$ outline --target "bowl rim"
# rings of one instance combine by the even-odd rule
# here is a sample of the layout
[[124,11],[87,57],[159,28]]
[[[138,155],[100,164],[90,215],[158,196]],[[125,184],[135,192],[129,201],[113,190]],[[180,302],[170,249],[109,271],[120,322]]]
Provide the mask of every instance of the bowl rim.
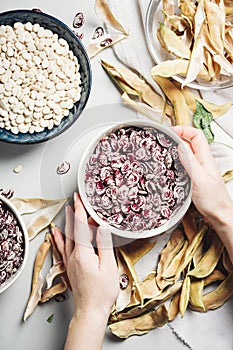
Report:
[[145,127],[153,127],[163,132],[174,140],[178,144],[184,142],[172,129],[168,127],[153,121],[148,121],[137,119],[130,119],[123,122],[118,122],[107,126],[103,129],[96,136],[89,144],[82,156],[79,163],[77,177],[78,191],[81,199],[89,215],[100,225],[108,225],[112,233],[118,236],[126,238],[136,239],[153,237],[166,232],[172,230],[179,224],[189,207],[191,202],[191,178],[190,181],[190,185],[189,192],[185,200],[176,214],[164,224],[156,228],[149,230],[142,231],[142,232],[122,230],[110,225],[100,218],[89,202],[86,194],[84,177],[87,160],[90,155],[93,151],[99,140],[105,135],[109,133],[122,127],[132,126]]
[[[59,130],[53,134],[47,136],[42,139],[33,139],[29,138],[28,140],[20,140],[22,139],[14,140],[0,139],[0,141],[5,143],[22,145],[31,144],[29,145],[42,143],[54,139],[60,135],[72,126],[74,122],[76,122],[84,109],[89,99],[92,86],[92,71],[90,59],[87,53],[86,49],[81,41],[67,24],[61,20],[49,14],[42,11],[41,12],[33,10],[27,9],[11,9],[13,10],[8,10],[0,13],[0,21],[2,16],[13,14],[21,13],[38,15],[39,16],[44,17],[58,23],[62,27],[69,32],[69,33],[77,42],[80,46],[83,55],[87,64],[88,76],[88,82],[87,97],[83,104],[82,110],[77,113],[74,113],[74,117],[71,123],[69,123]],[[40,133],[35,133],[38,135]],[[60,126],[58,125],[56,128]],[[8,130],[2,129],[6,131]],[[26,135],[28,134],[30,133],[26,133]],[[19,134],[23,135],[22,133]],[[78,102],[81,100],[77,101]]]
[[28,259],[29,247],[29,239],[26,226],[22,217],[18,210],[12,202],[4,196],[0,194],[0,201],[1,201],[6,205],[16,218],[19,225],[23,233],[24,239],[24,252],[23,261],[19,268],[18,268],[17,272],[4,282],[0,287],[0,294],[6,290],[13,284],[14,284],[19,277],[23,271],[26,265]]
[[[153,33],[150,34],[151,30],[150,29],[151,23],[153,22],[154,14],[162,0],[150,0],[150,1],[147,8],[146,13],[144,24],[145,26],[145,36],[147,44],[147,46],[151,56],[155,62],[157,64],[161,63],[161,60],[159,59],[157,54],[153,45],[152,35]],[[206,91],[221,90],[227,89],[232,87],[233,85],[233,79],[231,84],[230,82],[227,86],[216,86],[212,85],[208,86],[208,84],[202,84],[195,81],[188,84],[187,83],[187,87],[192,88],[198,90]],[[184,78],[182,76],[178,75],[173,75],[172,78],[182,84],[184,82]]]

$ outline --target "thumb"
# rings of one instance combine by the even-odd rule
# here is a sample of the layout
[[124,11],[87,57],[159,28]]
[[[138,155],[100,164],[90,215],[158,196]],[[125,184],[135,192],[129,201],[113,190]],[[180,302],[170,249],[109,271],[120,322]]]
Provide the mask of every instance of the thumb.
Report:
[[109,263],[116,260],[114,255],[112,237],[111,232],[108,226],[106,225],[104,226],[99,226],[97,230],[96,240],[98,251],[99,258],[100,260],[100,264],[105,261]]

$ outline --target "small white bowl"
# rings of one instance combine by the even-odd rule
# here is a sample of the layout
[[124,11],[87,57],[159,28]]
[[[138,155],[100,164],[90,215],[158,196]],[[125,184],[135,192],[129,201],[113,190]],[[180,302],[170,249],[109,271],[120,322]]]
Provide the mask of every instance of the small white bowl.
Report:
[[6,207],[9,212],[12,213],[17,222],[17,224],[19,227],[23,235],[24,246],[24,250],[23,259],[22,263],[16,272],[3,283],[2,286],[0,283],[0,294],[6,290],[18,279],[25,267],[28,255],[29,243],[29,241],[26,227],[24,222],[21,216],[15,206],[7,199],[4,196],[0,195],[0,200]]
[[[110,126],[107,126],[105,130],[102,129],[101,132],[96,134],[95,138],[91,140],[91,142],[83,154],[79,164],[78,173],[78,190],[82,201],[87,211],[94,220],[100,225],[105,225],[108,223],[100,217],[92,206],[90,202],[86,193],[85,180],[86,166],[97,145],[102,138],[102,137],[106,136],[112,132],[122,128],[131,127],[137,127],[139,128],[150,127],[162,132],[173,140],[177,145],[182,142],[181,138],[170,128],[160,124],[153,122],[136,119],[134,120],[130,120],[119,124],[114,123]],[[167,222],[155,228],[142,231],[123,230],[116,227],[110,225],[111,232],[119,236],[127,238],[136,239],[150,237],[166,232],[173,230],[180,222],[184,215],[188,209],[191,202],[191,181],[189,178],[189,187],[187,196],[181,206],[173,216],[173,213]]]

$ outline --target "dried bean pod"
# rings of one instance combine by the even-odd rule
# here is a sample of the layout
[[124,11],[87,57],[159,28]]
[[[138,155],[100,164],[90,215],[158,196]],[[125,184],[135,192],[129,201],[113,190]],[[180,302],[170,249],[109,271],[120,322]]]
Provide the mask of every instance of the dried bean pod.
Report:
[[233,170],[229,170],[225,172],[222,176],[225,183],[227,183],[233,179]]
[[189,210],[188,210],[182,220],[183,228],[184,226],[184,231],[190,243],[192,241],[197,231],[195,220],[195,219],[191,211]]
[[151,299],[150,299],[142,305],[140,304],[135,306],[128,309],[127,308],[121,312],[116,315],[115,314],[115,319],[119,320],[123,320],[137,316],[147,312],[149,310],[151,310],[157,306],[162,304],[164,302],[169,299],[174,295],[181,289],[182,285],[182,281],[178,281],[173,285],[169,288],[167,288],[158,295]]
[[[190,278],[186,273],[186,275],[183,282],[181,291],[180,298],[179,308],[181,317],[183,317],[188,305],[190,292],[190,285],[191,283]],[[190,262],[188,269],[189,270],[191,264]]]
[[[203,296],[203,300],[205,311],[205,312],[209,310],[215,309],[223,305],[233,294],[233,275],[231,272],[218,287],[212,291],[208,293]],[[203,312],[203,310],[197,307],[195,307],[191,305],[191,308],[196,311]]]
[[24,322],[30,316],[35,309],[39,302],[41,297],[43,284],[44,284],[44,279],[41,273],[42,268],[46,257],[51,245],[50,240],[50,234],[46,233],[44,241],[40,246],[37,252],[37,253],[34,265],[32,283],[31,292],[26,308],[24,315]]
[[121,32],[125,35],[129,35],[128,34],[124,28],[115,17],[111,11],[109,6],[106,0],[96,0],[95,5],[95,10],[97,14],[103,21],[104,22],[108,24],[112,27]]
[[204,283],[204,279],[198,280],[197,281],[196,279],[191,281],[190,289],[189,300],[190,304],[203,310],[204,312],[205,310],[203,309],[205,309],[202,296],[203,296]]
[[180,292],[179,292],[177,293],[173,296],[173,297],[170,302],[168,311],[169,321],[170,321],[174,320],[176,316],[177,316],[179,312],[180,296]]
[[144,301],[146,300],[144,299],[151,299],[156,297],[157,296],[161,293],[161,291],[158,287],[156,281],[156,271],[151,271],[139,284],[140,288]]
[[[179,229],[175,229],[172,233],[169,240],[164,248],[161,253],[157,268],[157,272],[156,281],[159,288],[162,289],[166,287],[168,285],[173,284],[173,281],[165,280],[163,276],[167,277],[165,278],[174,277],[177,270],[177,267],[173,268],[173,262],[182,250],[184,246],[185,242],[185,237],[183,231]],[[179,264],[180,262],[180,257],[175,265]],[[166,271],[169,269],[169,272]]]
[[64,292],[67,290],[67,285],[63,279],[62,281],[52,286],[48,289],[44,290],[41,297],[40,302],[43,303],[51,299],[55,296]]
[[203,278],[209,275],[215,268],[219,260],[224,248],[223,244],[220,239],[216,233],[212,232],[211,244],[209,248],[205,253],[200,261],[194,269],[189,272],[189,276],[192,276],[198,278]]
[[168,321],[168,313],[165,305],[161,305],[159,308],[141,316],[120,321],[114,323],[109,326],[110,331],[118,337],[121,338],[127,338],[132,335],[139,335],[144,334],[155,328],[164,326]]
[[232,273],[233,273],[233,265],[231,261],[228,253],[226,249],[224,249],[223,254],[223,260],[222,258],[223,265],[227,272]]

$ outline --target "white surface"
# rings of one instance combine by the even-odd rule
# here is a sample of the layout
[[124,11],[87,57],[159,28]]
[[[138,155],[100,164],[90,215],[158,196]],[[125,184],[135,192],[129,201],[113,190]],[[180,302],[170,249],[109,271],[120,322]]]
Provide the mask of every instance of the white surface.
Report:
[[[24,147],[17,147],[13,145],[1,144],[0,164],[2,164],[2,180],[1,187],[15,189],[15,196],[42,196],[47,198],[70,197],[77,187],[77,171],[80,155],[88,142],[84,138],[88,128],[108,122],[110,113],[112,120],[122,121],[135,118],[135,112],[117,103],[89,108],[84,112],[77,123],[63,135],[43,145]],[[43,239],[44,234],[39,234],[30,244],[28,263],[19,280],[5,293],[0,296],[0,322],[1,326],[0,333],[0,342],[1,350],[11,350],[15,347],[20,350],[32,347],[36,350],[47,349],[51,350],[62,349],[65,339],[69,320],[72,314],[72,302],[71,298],[61,303],[50,301],[43,305],[39,305],[26,323],[22,323],[22,318],[30,290],[32,268],[36,250]],[[181,350],[185,347],[177,341],[170,329],[166,326],[162,329],[156,330],[143,337],[134,337],[125,341],[119,341],[107,333],[103,349],[140,349],[143,345],[148,349],[153,349],[155,342],[165,349],[166,345],[171,344],[176,350]],[[65,160],[71,161],[71,169],[66,175],[56,175],[56,167]],[[23,171],[17,175],[12,172],[16,163],[25,165]],[[50,325],[46,320],[53,313],[55,318]],[[62,225],[63,213],[54,221]],[[91,137],[93,131],[88,135]]]
[[[100,62],[101,57],[111,63],[116,62],[111,49],[108,49],[91,61],[93,73],[93,86],[86,110],[75,124],[61,136],[44,144],[25,146],[17,146],[0,143],[1,188],[10,188],[15,190],[15,196],[24,197],[40,196],[57,198],[64,195],[71,195],[76,188],[76,169],[79,157],[77,153],[77,163],[74,164],[75,157],[73,145],[75,145],[80,135],[87,129],[104,122],[124,120],[135,116],[135,113],[124,107],[114,106],[104,107],[100,105],[120,102],[120,95],[101,67]],[[40,305],[26,323],[21,322],[30,290],[32,269],[36,251],[45,234],[41,234],[30,242],[28,262],[26,267],[19,279],[11,288],[0,296],[0,350],[7,350],[17,349],[22,350],[28,349],[41,350],[63,350],[68,324],[72,313],[72,302],[71,298],[61,303],[53,301]],[[161,349],[166,350],[170,349],[179,350],[190,348],[190,341],[197,338],[195,350],[217,349],[232,350],[232,302],[226,304],[225,308],[219,313],[213,312],[210,318],[214,315],[221,317],[216,321],[215,328],[208,324],[208,315],[195,314],[192,318],[187,314],[177,327],[180,332],[186,331],[188,335],[185,339],[188,344],[184,345],[172,332],[168,326],[152,331],[146,335],[138,337],[132,337],[123,341],[116,339],[107,333],[104,342],[103,350],[138,350],[144,348],[148,350]],[[59,18],[71,26],[75,14],[80,11],[84,12],[86,19],[83,29],[84,37],[87,42],[96,28],[100,23],[93,10],[94,0],[83,1],[79,0],[53,1],[41,0],[36,2],[28,0],[15,0],[8,0],[0,3],[0,11],[17,8],[39,8]],[[60,176],[56,174],[56,169],[67,157],[71,157],[71,170],[67,174]],[[154,263],[154,255],[149,255],[150,259],[144,259],[141,263],[139,270],[150,269]],[[227,347],[222,347],[222,341],[218,342],[219,336],[216,332],[216,327],[219,327],[220,340],[222,335],[228,340]],[[21,173],[16,174],[12,171],[17,164],[22,164],[24,168]],[[206,347],[204,339],[215,345],[215,348]],[[55,314],[51,325],[46,321],[51,314]],[[134,8],[131,19],[134,20],[134,28],[137,27],[134,17],[137,12]],[[228,152],[228,164],[232,165],[232,153]],[[55,222],[62,225],[63,215],[61,214]],[[135,4],[135,0],[126,0],[123,5]],[[220,154],[220,165],[225,166],[224,157]],[[222,323],[227,325],[224,332],[220,331]],[[131,26],[126,9],[127,19],[127,28]],[[150,62],[149,58],[144,56],[148,59],[140,61]],[[203,331],[203,321],[206,326]],[[108,112],[103,113],[103,109]],[[198,337],[194,336],[198,333]]]

